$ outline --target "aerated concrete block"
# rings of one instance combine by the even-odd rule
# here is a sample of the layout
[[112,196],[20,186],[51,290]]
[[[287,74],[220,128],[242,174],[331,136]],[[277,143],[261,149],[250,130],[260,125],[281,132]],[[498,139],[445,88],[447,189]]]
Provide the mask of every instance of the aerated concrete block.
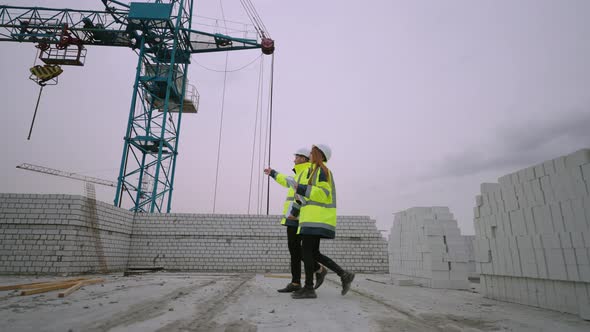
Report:
[[578,269],[578,264],[576,258],[575,253],[573,248],[565,249],[564,247],[563,252],[568,280],[573,281],[581,281],[581,280]]
[[563,249],[559,248],[560,249],[555,248],[551,249],[545,249],[546,256],[547,260],[547,266],[549,274],[549,278],[555,280],[568,280],[564,257],[563,254]]
[[535,260],[537,263],[538,274],[539,278],[546,279],[547,279],[549,275],[546,261],[544,249],[540,248],[534,248]]
[[560,157],[553,160],[553,161],[555,168],[556,173],[564,172],[567,168],[565,162],[565,157]]
[[525,182],[527,182],[531,181],[535,179],[535,176],[534,167],[529,167],[524,170],[525,176]]
[[524,217],[523,210],[518,209],[520,210],[513,211],[509,213],[509,217],[511,226],[513,233],[513,235],[525,235],[527,234]]
[[532,208],[532,212],[535,226],[536,234],[546,234],[554,232],[553,225],[551,220],[551,216],[550,209],[548,205],[537,206]]
[[508,212],[513,211],[519,208],[518,202],[515,190],[516,189],[512,186],[503,186],[501,189],[503,198],[505,203],[505,211]]
[[483,199],[482,195],[476,195],[476,206],[479,207],[483,205]]
[[513,265],[513,275],[519,277],[523,276],[522,275],[522,266],[516,240],[514,237],[512,237],[508,239],[509,241],[510,249]]
[[511,175],[509,174],[502,176],[499,179],[498,177],[498,182],[502,187],[507,186],[512,186],[513,184],[512,185]]
[[543,164],[539,164],[539,165],[534,166],[535,178],[539,179],[545,175],[544,165]]
[[572,202],[568,200],[569,201],[564,201],[560,203],[561,209],[563,215],[563,219],[566,232],[570,232],[583,231],[586,229],[579,229],[578,223],[576,222],[572,206]]
[[582,172],[583,174],[583,178],[586,182],[590,182],[590,163],[586,163],[588,164],[581,165]]
[[561,205],[560,204],[556,202],[556,203],[549,204],[551,214],[551,218],[555,232],[565,232],[565,226],[561,209]]
[[544,171],[546,175],[554,174],[556,172],[553,160],[550,160],[543,163],[543,165]]
[[573,213],[574,221],[574,226],[577,231],[581,232],[590,230],[590,219],[589,221],[590,216],[586,216],[584,198],[589,198],[587,197],[583,197],[577,198],[571,201],[571,205]]
[[565,159],[565,164],[566,168],[572,168],[586,164],[590,163],[590,149],[582,149],[566,156]]
[[513,186],[517,186],[520,182],[518,177],[518,173],[517,172],[513,172],[515,173],[510,174],[511,180]]
[[540,178],[541,188],[542,191],[545,199],[546,204],[552,203],[556,202],[556,199],[554,191],[549,176],[544,176]]
[[585,248],[584,240],[583,236],[584,232],[574,232],[570,234],[572,242],[572,247],[575,248]]

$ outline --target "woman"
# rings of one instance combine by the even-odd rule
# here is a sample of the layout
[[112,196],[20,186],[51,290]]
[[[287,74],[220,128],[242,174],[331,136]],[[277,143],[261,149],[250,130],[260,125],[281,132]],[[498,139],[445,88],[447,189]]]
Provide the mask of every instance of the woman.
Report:
[[[324,265],[335,272],[340,276],[342,284],[342,296],[347,293],[354,278],[354,273],[345,271],[336,263],[328,257],[321,254],[319,250],[321,238],[334,239],[336,228],[336,191],[332,173],[325,164],[331,158],[331,149],[326,145],[318,144],[312,146],[310,157],[311,167],[307,184],[299,184],[295,185],[296,194],[302,197],[302,205],[299,212],[299,226],[298,233],[302,241],[303,258],[305,270],[305,287],[293,293],[292,297],[296,299],[317,297],[313,285],[314,272],[325,277],[326,271],[313,271],[317,261],[321,261]],[[292,212],[297,215],[297,210]]]

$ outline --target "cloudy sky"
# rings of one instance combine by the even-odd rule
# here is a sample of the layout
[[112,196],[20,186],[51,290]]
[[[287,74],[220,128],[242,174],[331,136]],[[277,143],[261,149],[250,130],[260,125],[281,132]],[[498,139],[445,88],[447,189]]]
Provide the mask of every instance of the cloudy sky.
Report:
[[[252,0],[271,36],[276,41],[272,138],[272,167],[287,172],[292,165],[292,152],[304,144],[325,143],[334,149],[330,165],[337,181],[339,214],[372,216],[381,230],[390,230],[394,213],[415,206],[449,206],[457,218],[463,234],[473,234],[473,205],[481,183],[495,181],[504,174],[590,146],[590,26],[587,15],[590,3],[584,0],[404,1],[386,0],[325,2]],[[35,63],[34,45],[3,42],[0,46],[0,98],[2,102],[0,128],[3,151],[0,164],[0,192],[64,193],[83,194],[83,183],[19,170],[15,166],[25,162],[112,180],[118,175],[135,71],[136,54],[124,48],[89,47],[85,67],[65,67],[58,86],[45,87],[31,140],[26,140],[39,88],[28,79],[28,69]],[[199,114],[183,117],[172,212],[211,213],[213,205],[226,56],[227,64],[216,213],[255,213],[260,209],[257,180],[263,169],[256,166],[250,192],[252,151],[256,118],[260,67],[264,67],[263,89],[269,89],[270,57],[261,57],[259,50],[193,56],[188,78],[200,91]],[[239,0],[195,1],[195,15],[250,23]],[[101,9],[100,0],[7,1],[3,4],[60,8]],[[280,213],[285,191],[271,182],[270,213]],[[114,190],[97,187],[99,200],[113,202]],[[255,143],[255,160],[260,157]]]

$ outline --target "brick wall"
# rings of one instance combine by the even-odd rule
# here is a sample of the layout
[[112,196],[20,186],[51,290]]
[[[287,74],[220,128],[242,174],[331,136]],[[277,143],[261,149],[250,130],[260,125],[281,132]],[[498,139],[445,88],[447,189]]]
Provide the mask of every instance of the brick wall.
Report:
[[[130,266],[163,266],[169,269],[208,271],[249,271],[253,272],[280,271],[289,271],[289,254],[287,246],[286,228],[279,223],[280,216],[251,215],[172,214],[166,215],[154,214],[137,217],[133,232],[130,260]],[[335,240],[321,240],[321,252],[330,257],[344,268],[359,272],[387,272],[386,242],[376,228],[375,222],[367,217],[342,216],[338,218],[337,236]]]
[[[248,271],[255,272],[283,272],[289,270],[289,256],[286,240],[286,229],[279,224],[279,216],[182,214],[139,214],[134,216],[131,212],[82,196],[22,194],[0,194],[0,274],[45,274],[121,271],[129,267],[161,266],[170,270],[182,270],[228,272]],[[375,221],[367,217],[343,216],[338,220],[337,239],[321,241],[321,251],[339,263],[343,268],[358,272],[388,272],[387,244],[375,226]]]

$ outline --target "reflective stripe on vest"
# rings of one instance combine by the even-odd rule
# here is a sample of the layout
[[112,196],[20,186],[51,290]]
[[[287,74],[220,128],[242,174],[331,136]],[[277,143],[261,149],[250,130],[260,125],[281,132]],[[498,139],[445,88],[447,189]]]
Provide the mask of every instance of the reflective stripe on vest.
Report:
[[335,226],[329,225],[324,223],[316,222],[305,222],[304,224],[305,226],[303,227],[308,227],[321,228],[329,230],[335,232],[336,228]]

